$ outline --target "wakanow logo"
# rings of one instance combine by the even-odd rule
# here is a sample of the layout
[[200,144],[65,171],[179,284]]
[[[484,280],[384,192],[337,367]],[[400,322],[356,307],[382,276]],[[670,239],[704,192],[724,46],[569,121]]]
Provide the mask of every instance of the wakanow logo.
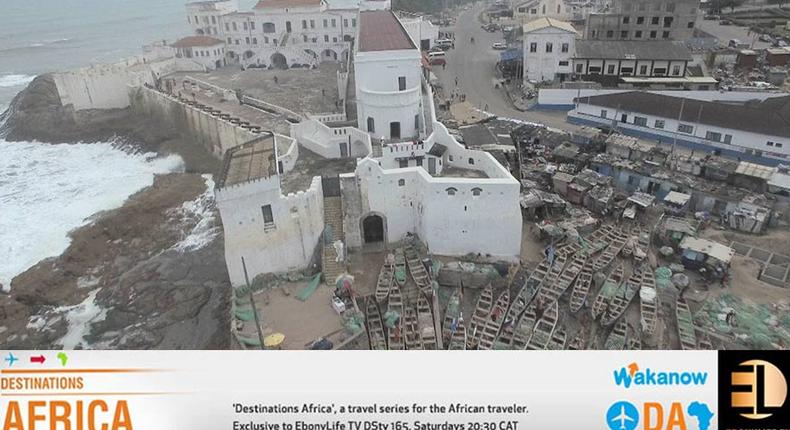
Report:
[[708,377],[708,372],[676,372],[654,371],[649,367],[641,371],[637,363],[632,363],[613,372],[615,383],[616,385],[628,388],[632,385],[643,386],[654,385],[705,385]]

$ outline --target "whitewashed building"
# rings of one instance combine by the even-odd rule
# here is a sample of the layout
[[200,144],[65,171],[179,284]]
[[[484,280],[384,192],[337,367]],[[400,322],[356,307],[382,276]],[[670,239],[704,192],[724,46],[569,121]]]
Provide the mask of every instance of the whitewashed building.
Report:
[[179,40],[172,44],[172,47],[176,49],[176,58],[180,58],[189,59],[204,66],[208,70],[213,70],[225,65],[225,42],[219,39],[209,36],[189,36]]
[[593,80],[597,77],[684,77],[689,64],[693,59],[689,50],[682,42],[664,41],[618,41],[578,40],[576,44],[576,53],[573,61],[574,73],[578,76]]
[[568,113],[568,120],[575,123],[613,128],[623,133],[669,144],[675,144],[695,150],[768,165],[785,164],[790,156],[790,96],[771,98],[758,102],[738,104],[706,101],[645,92],[632,91],[612,94],[576,98],[576,107]]
[[550,18],[558,20],[567,20],[572,18],[571,10],[564,0],[526,0],[516,4],[514,8],[514,18],[519,20],[524,23],[535,20],[539,18]]
[[524,51],[523,60],[524,81],[538,81],[536,82],[563,80],[573,73],[573,62],[577,33],[571,24],[551,18],[541,18],[529,22],[523,26],[523,47]]
[[[292,139],[280,135],[264,136],[227,151],[215,194],[225,233],[225,255],[232,285],[240,286],[260,274],[305,269],[321,253],[325,280],[334,281],[330,268],[345,257],[343,250],[371,246],[388,248],[415,233],[432,254],[455,256],[477,254],[490,259],[517,261],[520,254],[522,223],[519,201],[520,183],[490,153],[465,148],[436,118],[431,89],[424,78],[419,49],[392,11],[361,11],[355,54],[357,102],[360,114],[360,128],[331,125],[336,117],[316,115],[291,127]],[[345,159],[354,163],[344,174],[328,175],[317,162],[321,177],[314,177],[307,188],[285,194],[282,184],[288,175],[304,173],[295,167],[304,149],[327,159]]]

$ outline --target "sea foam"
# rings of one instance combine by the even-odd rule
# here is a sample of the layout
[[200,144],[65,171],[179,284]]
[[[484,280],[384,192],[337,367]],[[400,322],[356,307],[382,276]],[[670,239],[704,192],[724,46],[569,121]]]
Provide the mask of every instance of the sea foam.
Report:
[[8,75],[0,75],[0,88],[4,88],[19,87],[26,85],[34,80],[35,76],[19,74],[10,74]]
[[70,244],[69,231],[87,223],[92,215],[120,207],[130,195],[152,184],[156,174],[183,171],[183,162],[179,156],[158,157],[154,154],[131,154],[115,147],[112,143],[76,144],[55,145],[35,142],[6,142],[0,138],[0,282],[5,290],[9,290],[11,279],[44,259],[60,255]]

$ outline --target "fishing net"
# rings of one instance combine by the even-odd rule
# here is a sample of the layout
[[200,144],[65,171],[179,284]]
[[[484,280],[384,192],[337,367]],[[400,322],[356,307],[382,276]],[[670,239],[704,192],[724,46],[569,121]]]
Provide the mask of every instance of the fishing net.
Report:
[[254,313],[252,309],[248,309],[236,309],[234,313],[237,320],[246,321],[244,322],[252,321],[254,318]]
[[667,267],[662,266],[656,269],[655,273],[655,277],[656,285],[660,287],[666,288],[667,287],[672,286],[671,275],[672,277],[672,271]]
[[363,330],[364,324],[364,319],[361,313],[355,311],[353,312],[346,312],[344,315],[344,327],[348,333],[353,334],[359,333]]
[[384,324],[389,328],[393,328],[395,327],[397,322],[400,318],[400,314],[397,312],[393,310],[388,310],[384,315]]
[[[717,299],[709,301],[707,305],[696,314],[695,318],[700,324],[711,327],[718,333],[731,335],[750,347],[756,349],[774,349],[774,345],[785,346],[790,345],[790,317],[787,313],[786,305],[758,305],[746,303],[739,298],[729,294],[723,294]],[[731,322],[727,321],[727,314],[734,315]]]

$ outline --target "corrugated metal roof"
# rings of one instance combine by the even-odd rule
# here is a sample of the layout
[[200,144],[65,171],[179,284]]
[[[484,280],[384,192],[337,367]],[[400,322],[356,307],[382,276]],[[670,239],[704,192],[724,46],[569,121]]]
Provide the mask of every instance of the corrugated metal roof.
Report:
[[417,49],[412,40],[395,15],[390,10],[384,10],[380,11],[365,11],[360,13],[359,43],[359,52]]
[[552,18],[544,17],[529,22],[523,25],[523,32],[526,33],[550,27],[559,29],[567,31],[573,33],[577,33],[574,27],[570,23],[558,20]]
[[731,248],[722,244],[705,239],[695,238],[687,235],[682,241],[679,248],[686,250],[690,250],[707,255],[725,263],[729,263],[736,252]]
[[585,59],[619,59],[642,60],[682,60],[691,61],[692,57],[690,51],[681,42],[663,41],[620,41],[580,40],[576,42],[576,58]]
[[744,161],[741,161],[736,169],[735,173],[747,176],[755,177],[763,179],[768,179],[773,175],[776,170],[775,168],[761,165]]
[[691,196],[690,195],[674,191],[671,191],[665,196],[664,201],[676,204],[681,206],[686,204],[690,200]]

